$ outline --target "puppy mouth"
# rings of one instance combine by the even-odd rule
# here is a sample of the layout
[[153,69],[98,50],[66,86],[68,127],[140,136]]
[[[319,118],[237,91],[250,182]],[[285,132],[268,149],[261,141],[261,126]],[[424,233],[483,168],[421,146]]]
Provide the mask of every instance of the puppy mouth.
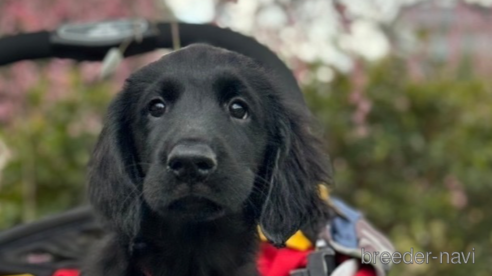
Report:
[[179,216],[180,218],[189,220],[194,221],[208,221],[216,219],[223,216],[225,214],[225,210],[223,207],[211,200],[203,197],[193,196],[187,196],[182,198],[181,198],[174,201],[168,206],[168,210],[172,213]]

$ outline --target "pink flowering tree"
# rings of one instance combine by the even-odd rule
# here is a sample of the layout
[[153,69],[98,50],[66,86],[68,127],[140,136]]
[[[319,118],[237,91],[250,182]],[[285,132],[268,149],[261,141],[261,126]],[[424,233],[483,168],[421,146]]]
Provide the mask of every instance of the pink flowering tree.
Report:
[[[173,12],[178,19],[191,21],[201,17],[201,23],[212,23],[253,36],[279,54],[290,67],[302,86],[308,103],[325,133],[338,184],[334,192],[359,208],[394,241],[399,251],[448,252],[469,252],[474,248],[476,264],[395,265],[394,275],[490,275],[492,217],[488,213],[492,157],[490,118],[492,114],[491,83],[488,76],[491,68],[490,34],[492,23],[489,0],[466,0],[448,1],[426,0],[313,0],[306,1],[280,0],[216,0],[68,1],[2,0],[0,4],[0,35],[55,28],[65,22],[81,22],[138,16],[153,19],[170,19]],[[128,59],[108,81],[98,81],[100,64],[96,62],[76,63],[64,60],[21,62],[0,69],[0,229],[76,206],[84,202],[84,170],[95,139],[101,128],[101,119],[108,102],[131,71],[160,54],[153,54]]]
[[[155,56],[147,55],[126,60],[108,82],[98,80],[101,63],[89,62],[76,63],[68,60],[30,61],[19,62],[0,69],[0,168],[2,172],[0,181],[0,228],[23,221],[29,221],[45,214],[68,208],[82,203],[84,199],[84,169],[95,138],[101,127],[101,117],[108,101],[134,67],[139,66]],[[0,35],[4,36],[19,33],[54,29],[65,22],[85,22],[132,17],[142,17],[150,19],[162,18],[163,12],[154,0],[132,1],[113,0],[103,1],[67,1],[61,0],[51,1],[7,0],[0,3]]]

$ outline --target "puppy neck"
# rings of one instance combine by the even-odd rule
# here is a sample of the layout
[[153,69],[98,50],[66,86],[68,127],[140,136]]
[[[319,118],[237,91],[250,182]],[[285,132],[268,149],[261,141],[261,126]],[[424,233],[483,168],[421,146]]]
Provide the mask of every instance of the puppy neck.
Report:
[[207,276],[212,275],[216,276],[227,275],[257,275],[255,259],[259,241],[255,222],[245,218],[244,214],[235,214],[207,222],[184,222],[176,223],[176,221],[157,219],[146,220],[146,224],[142,228],[142,239],[146,245],[145,249],[137,256],[139,265],[148,274],[152,276],[182,275]]

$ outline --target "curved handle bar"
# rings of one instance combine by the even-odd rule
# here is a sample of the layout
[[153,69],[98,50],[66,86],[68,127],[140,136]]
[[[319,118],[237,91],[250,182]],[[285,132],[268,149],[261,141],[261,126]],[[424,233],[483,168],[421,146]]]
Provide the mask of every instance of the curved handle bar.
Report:
[[[45,31],[21,34],[0,38],[0,66],[23,60],[31,60],[45,58],[65,58],[80,61],[88,60],[93,61],[102,60],[110,48],[116,47],[133,36],[111,36],[111,32],[107,36],[101,35],[95,39],[85,38],[83,32],[88,28],[101,27],[96,24],[108,24],[108,22],[77,25],[65,25],[52,32]],[[196,43],[205,43],[231,50],[251,57],[263,66],[271,73],[277,75],[271,77],[279,79],[280,88],[294,104],[304,109],[305,105],[304,98],[296,80],[289,68],[269,49],[252,38],[232,31],[228,29],[224,29],[211,25],[206,25],[178,23],[180,42],[184,46]],[[124,54],[126,56],[131,56],[149,52],[158,48],[172,48],[173,42],[171,28],[172,23],[162,22],[154,24],[141,20],[138,22],[148,24],[142,27],[141,39],[132,39]]]

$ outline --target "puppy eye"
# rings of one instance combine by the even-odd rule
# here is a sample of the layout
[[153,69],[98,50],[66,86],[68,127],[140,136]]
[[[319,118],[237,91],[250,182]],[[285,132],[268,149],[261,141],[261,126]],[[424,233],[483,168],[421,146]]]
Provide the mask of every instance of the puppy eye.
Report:
[[149,103],[148,108],[149,114],[154,117],[158,117],[162,116],[165,112],[166,106],[164,102],[162,100],[158,99],[154,99]]
[[229,106],[229,112],[232,117],[239,119],[243,119],[243,120],[247,118],[249,114],[248,115],[247,105],[243,102],[239,100],[234,100],[236,101],[232,101]]

